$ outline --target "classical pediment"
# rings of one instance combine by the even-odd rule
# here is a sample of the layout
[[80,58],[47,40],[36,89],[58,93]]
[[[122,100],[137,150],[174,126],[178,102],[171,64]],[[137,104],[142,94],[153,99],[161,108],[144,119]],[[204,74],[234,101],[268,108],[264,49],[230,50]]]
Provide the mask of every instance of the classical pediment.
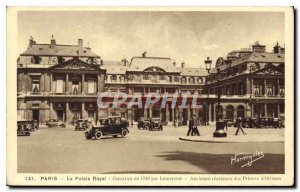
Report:
[[100,70],[99,65],[94,64],[90,64],[81,60],[77,58],[73,58],[75,59],[68,60],[60,64],[50,67],[52,69],[61,69],[78,70]]
[[255,72],[253,73],[257,74],[270,75],[284,75],[284,68],[283,64],[266,64],[262,69],[258,70]]

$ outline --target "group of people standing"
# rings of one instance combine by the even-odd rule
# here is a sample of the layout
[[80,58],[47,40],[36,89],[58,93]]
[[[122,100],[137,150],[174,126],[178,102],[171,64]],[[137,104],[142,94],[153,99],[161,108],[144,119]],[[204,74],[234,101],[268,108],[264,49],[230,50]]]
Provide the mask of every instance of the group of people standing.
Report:
[[[198,129],[199,123],[200,122],[196,119],[196,115],[193,115],[193,117],[189,119],[188,125],[188,129],[187,136],[196,136],[194,135],[200,136],[200,133]],[[235,122],[235,124],[234,124],[237,129],[235,135],[238,135],[239,131],[241,130],[244,135],[246,135],[246,134],[243,129],[242,122],[242,118],[240,117],[238,117]],[[226,122],[225,129],[226,127],[226,131],[228,131],[228,127]]]

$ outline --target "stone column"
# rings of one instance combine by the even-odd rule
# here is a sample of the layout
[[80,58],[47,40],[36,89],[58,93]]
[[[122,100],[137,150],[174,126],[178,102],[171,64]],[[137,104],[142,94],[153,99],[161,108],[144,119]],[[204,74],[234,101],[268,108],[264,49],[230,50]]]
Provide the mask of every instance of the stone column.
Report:
[[66,123],[70,123],[71,119],[71,114],[69,106],[69,102],[66,102]]
[[277,79],[277,96],[280,96],[280,81],[281,80]]
[[277,114],[278,112],[277,118],[281,117],[280,116],[280,104],[278,102],[277,107]]
[[85,109],[85,104],[86,103],[82,102],[81,107],[82,118],[85,119],[89,118],[88,117],[87,111]]
[[264,117],[267,117],[267,104],[264,104]]
[[174,121],[176,117],[175,114],[175,108],[171,108],[172,112],[172,121]]
[[267,92],[266,87],[267,87],[266,83],[266,79],[264,79],[264,96],[268,95],[267,94],[267,93],[266,90]]
[[99,73],[97,76],[97,92],[100,92],[98,93],[102,92],[101,87],[101,76]]
[[128,109],[128,120],[131,125],[133,125],[133,117],[132,108],[130,109]]
[[188,117],[188,121],[191,117],[190,116],[190,103],[187,103],[187,109]]
[[69,75],[67,72],[66,76],[65,89],[66,94],[70,93],[69,92]]
[[147,109],[144,105],[144,112],[143,116],[146,117],[148,117],[147,110]]
[[53,91],[53,75],[54,74],[50,73],[50,93],[54,92]]
[[166,108],[165,112],[166,110],[166,120],[168,123],[170,119],[170,115],[169,106],[170,106],[167,102],[165,108],[166,106],[165,110]]
[[149,112],[149,117],[152,118],[152,111],[153,105],[150,105]]
[[53,104],[50,100],[50,108],[49,115],[49,119],[52,119],[53,113]]
[[207,122],[208,124],[210,120],[211,122],[211,115],[209,103],[208,102],[206,107],[207,113]]
[[81,89],[83,95],[84,93],[85,85],[84,80],[85,82],[85,74],[82,74],[82,80],[81,84],[82,88]]
[[246,94],[250,94],[251,92],[250,88],[251,90],[251,83],[250,85],[251,81],[250,83],[249,78],[246,78]]

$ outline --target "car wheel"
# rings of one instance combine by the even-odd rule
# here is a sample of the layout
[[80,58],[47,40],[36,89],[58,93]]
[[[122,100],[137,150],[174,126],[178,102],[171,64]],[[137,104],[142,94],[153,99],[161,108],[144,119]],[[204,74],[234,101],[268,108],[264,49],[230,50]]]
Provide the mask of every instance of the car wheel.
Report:
[[123,129],[121,133],[121,135],[123,138],[127,137],[128,131],[124,129]]
[[95,134],[95,139],[100,140],[101,139],[103,135],[101,131],[97,131]]
[[29,136],[30,136],[30,132],[27,132],[26,135]]

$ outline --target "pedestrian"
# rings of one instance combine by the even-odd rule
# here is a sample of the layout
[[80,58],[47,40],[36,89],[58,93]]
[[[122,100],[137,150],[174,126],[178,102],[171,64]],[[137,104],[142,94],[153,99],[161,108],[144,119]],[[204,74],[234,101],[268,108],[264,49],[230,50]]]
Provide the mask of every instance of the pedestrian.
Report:
[[196,135],[199,136],[200,136],[200,135],[199,131],[197,127],[199,123],[200,122],[196,119],[196,115],[194,113],[193,117],[194,121],[194,125],[192,131],[192,136]]
[[242,118],[240,117],[239,116],[236,120],[236,124],[237,130],[235,134],[236,135],[238,135],[239,130],[241,130],[245,136],[246,134],[243,129],[242,126]]
[[195,123],[193,118],[190,118],[188,124],[188,131],[187,136],[190,136],[190,133],[193,137],[193,128]]

